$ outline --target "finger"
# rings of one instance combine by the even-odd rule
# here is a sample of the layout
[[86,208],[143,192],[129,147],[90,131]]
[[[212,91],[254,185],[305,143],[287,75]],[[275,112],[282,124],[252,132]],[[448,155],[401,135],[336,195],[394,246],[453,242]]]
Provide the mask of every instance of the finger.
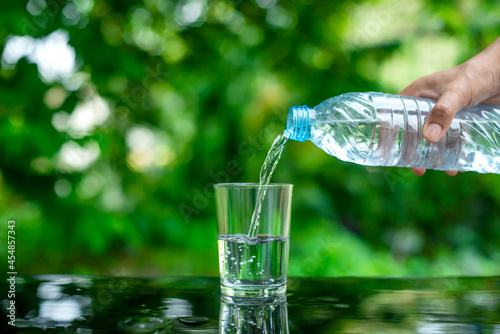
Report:
[[427,80],[425,76],[416,80],[409,85],[400,92],[399,91],[399,95],[408,96],[419,96],[419,93],[426,84]]
[[436,80],[437,73],[422,77],[416,80],[400,92],[399,95],[407,96],[420,97],[430,98],[435,99],[439,98],[442,88],[437,79]]
[[458,172],[456,171],[445,171],[445,173],[451,176],[453,176],[457,175]]
[[496,95],[491,97],[486,100],[482,102],[481,103],[481,104],[496,105],[500,105],[500,93]]
[[460,92],[455,89],[451,89],[444,92],[434,106],[427,117],[425,126],[424,127],[424,138],[430,142],[435,142],[439,141],[448,129],[454,117],[458,110],[466,106],[468,102],[466,101],[465,94],[460,94]]
[[418,176],[421,176],[425,174],[426,170],[427,169],[421,168],[412,168],[413,173]]

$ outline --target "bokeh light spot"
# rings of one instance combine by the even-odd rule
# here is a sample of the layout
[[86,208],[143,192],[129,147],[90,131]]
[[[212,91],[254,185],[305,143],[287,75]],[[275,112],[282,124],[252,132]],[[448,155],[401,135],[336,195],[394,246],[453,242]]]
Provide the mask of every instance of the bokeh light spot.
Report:
[[126,133],[126,141],[129,152],[127,155],[127,164],[132,171],[138,172],[142,172],[153,169],[155,167],[163,167],[172,163],[177,158],[175,153],[168,143],[166,135],[158,131],[154,132],[150,128],[143,126],[134,126]]
[[54,190],[57,195],[58,196],[62,198],[67,197],[70,195],[72,188],[71,184],[68,180],[64,179],[59,179],[55,182],[54,186]]
[[83,199],[88,199],[93,197],[99,194],[102,190],[106,184],[106,180],[104,176],[100,173],[96,171],[91,171],[86,174],[77,186],[76,191],[79,197]]
[[162,55],[165,60],[170,63],[176,63],[182,60],[185,56],[187,52],[187,47],[184,41],[179,36],[175,35],[171,35],[166,39],[165,43],[165,47]]
[[30,13],[32,15],[36,16],[41,14],[46,7],[46,1],[44,0],[29,0],[27,4],[27,9]]
[[204,12],[206,8],[206,2],[203,0],[183,0],[185,1],[180,1],[176,9],[175,18],[177,23],[181,25],[194,25],[198,26],[204,23]]
[[287,10],[283,8],[278,6],[274,6],[273,8],[269,9],[266,18],[268,23],[274,27],[286,29],[291,27],[294,21],[291,15]]
[[256,0],[257,5],[262,8],[267,9],[269,9],[275,6],[277,2],[277,0]]
[[80,172],[85,170],[99,158],[100,152],[99,145],[94,141],[89,141],[83,146],[81,146],[77,143],[73,141],[68,141],[63,144],[55,158],[57,168],[62,171],[67,172],[73,172],[77,171]]
[[2,56],[2,65],[8,68],[13,68],[21,58],[26,57],[32,63],[36,63],[40,76],[43,80],[48,82],[59,81],[72,75],[76,69],[76,54],[74,48],[69,45],[69,35],[67,31],[63,30],[58,30],[43,38],[37,39],[27,36],[12,36],[7,41]]
[[61,107],[61,106],[64,102],[67,96],[67,92],[63,87],[59,86],[55,86],[51,88],[44,94],[44,102],[46,106],[50,109],[56,109]]
[[30,164],[31,169],[35,171],[37,173],[42,175],[47,174],[52,171],[53,166],[51,160],[47,157],[38,157],[34,159],[33,159]]

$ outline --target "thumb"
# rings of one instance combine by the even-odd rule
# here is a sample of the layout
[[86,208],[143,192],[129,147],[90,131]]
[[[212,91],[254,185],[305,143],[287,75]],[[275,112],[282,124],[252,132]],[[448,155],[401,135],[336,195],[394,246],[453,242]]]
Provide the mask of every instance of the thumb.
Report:
[[424,127],[424,136],[427,141],[432,142],[436,142],[440,140],[447,131],[457,111],[469,104],[464,96],[465,94],[448,90],[443,93],[438,100],[430,112],[426,120],[426,123]]

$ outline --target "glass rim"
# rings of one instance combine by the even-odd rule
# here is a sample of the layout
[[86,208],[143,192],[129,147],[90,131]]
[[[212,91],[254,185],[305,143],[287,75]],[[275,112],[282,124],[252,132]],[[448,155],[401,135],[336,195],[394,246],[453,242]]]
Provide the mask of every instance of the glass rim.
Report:
[[214,188],[229,188],[233,189],[244,188],[293,188],[293,184],[283,183],[270,183],[267,185],[261,185],[258,183],[253,183],[249,182],[247,183],[222,183],[214,184]]

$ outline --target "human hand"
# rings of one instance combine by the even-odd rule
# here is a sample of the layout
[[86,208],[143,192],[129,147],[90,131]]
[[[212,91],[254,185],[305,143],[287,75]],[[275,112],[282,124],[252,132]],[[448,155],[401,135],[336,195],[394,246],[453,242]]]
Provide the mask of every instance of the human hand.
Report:
[[[500,104],[500,37],[483,51],[466,62],[453,68],[419,78],[399,93],[400,95],[418,97],[432,98],[438,100],[427,117],[424,127],[424,138],[430,142],[438,142],[447,131],[454,117],[458,110],[478,104]],[[413,172],[419,176],[424,174],[426,170],[422,168],[412,168]],[[456,175],[457,171],[446,171],[450,175]]]

